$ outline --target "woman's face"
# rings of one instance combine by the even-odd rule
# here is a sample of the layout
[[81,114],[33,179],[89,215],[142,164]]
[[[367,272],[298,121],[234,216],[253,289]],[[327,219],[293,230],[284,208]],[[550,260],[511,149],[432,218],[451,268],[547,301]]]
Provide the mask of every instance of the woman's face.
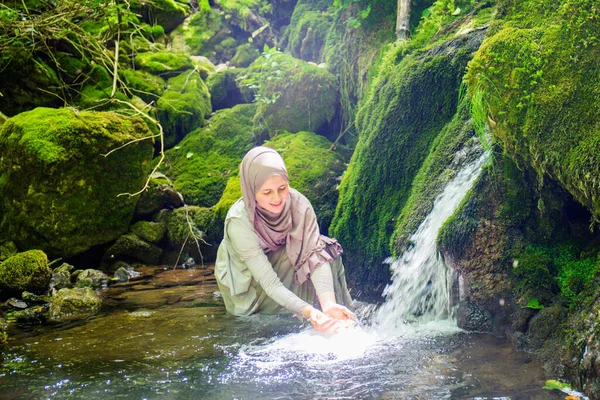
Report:
[[274,214],[280,214],[283,210],[286,202],[289,196],[289,185],[287,181],[284,177],[277,175],[273,175],[265,181],[256,194],[256,203],[262,208]]

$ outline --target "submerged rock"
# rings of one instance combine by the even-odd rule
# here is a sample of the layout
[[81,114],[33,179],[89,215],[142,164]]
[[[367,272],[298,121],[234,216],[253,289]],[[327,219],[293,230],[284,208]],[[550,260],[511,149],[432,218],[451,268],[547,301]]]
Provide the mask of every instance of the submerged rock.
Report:
[[106,287],[108,280],[108,276],[104,273],[98,270],[92,269],[87,269],[85,270],[79,270],[75,272],[72,276],[75,280],[75,285],[78,287],[90,287],[96,289]]
[[74,268],[73,266],[66,263],[63,263],[62,265],[54,269],[52,273],[51,279],[49,285],[49,290],[59,290],[63,288],[69,288],[72,286],[71,281],[71,272]]
[[51,271],[48,265],[48,259],[45,253],[40,250],[32,250],[15,255],[9,258],[0,265],[0,288],[12,292],[19,292],[28,291],[36,293],[43,293],[46,289],[51,277]]
[[49,310],[49,317],[51,321],[60,322],[60,321],[83,318],[94,314],[99,311],[102,301],[98,295],[89,287],[70,289],[64,288],[59,290],[56,296],[53,300]]

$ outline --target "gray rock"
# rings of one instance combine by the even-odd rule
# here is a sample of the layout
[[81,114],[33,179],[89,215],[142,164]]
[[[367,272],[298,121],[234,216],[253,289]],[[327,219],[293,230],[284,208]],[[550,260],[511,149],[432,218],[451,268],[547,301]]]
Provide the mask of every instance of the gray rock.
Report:
[[469,301],[464,301],[459,304],[457,315],[457,326],[468,331],[487,332],[492,332],[493,327],[492,314],[483,307],[479,306],[477,303]]
[[98,270],[92,269],[85,269],[87,270],[77,271],[75,281],[75,285],[78,287],[82,287],[101,288],[106,287],[108,280],[108,276],[104,273]]
[[18,309],[24,309],[28,307],[27,303],[24,301],[14,298],[9,298],[11,299],[7,300],[5,304],[10,307]]
[[141,273],[134,270],[133,267],[129,266],[127,267],[121,267],[114,273],[114,277],[119,281],[117,282],[127,282],[131,279],[138,277],[142,274]]
[[72,286],[71,281],[71,271],[75,268],[67,263],[63,263],[62,265],[53,270],[51,279],[49,285],[50,290],[59,290],[63,288],[69,288]]

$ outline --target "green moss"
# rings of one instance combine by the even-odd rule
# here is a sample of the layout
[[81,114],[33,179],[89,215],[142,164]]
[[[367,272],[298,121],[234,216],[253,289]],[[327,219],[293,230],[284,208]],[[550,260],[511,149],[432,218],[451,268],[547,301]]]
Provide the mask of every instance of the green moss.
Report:
[[45,253],[40,250],[32,250],[21,253],[19,253],[9,258],[0,264],[0,287],[10,292],[19,292],[28,291],[40,294],[45,291],[50,280],[52,273],[48,265],[48,259]]
[[[214,259],[219,242],[222,238],[223,228],[222,221],[217,221],[215,214],[211,209],[203,207],[191,206],[187,206],[175,210],[168,216],[167,235],[170,247],[178,252],[182,250],[192,254],[197,260],[202,259]],[[202,255],[198,254],[198,245],[194,239],[194,235],[198,240]]]
[[542,182],[546,176],[556,180],[593,214],[596,219],[600,216],[600,200],[597,177],[600,173],[600,147],[597,99],[600,95],[600,88],[594,84],[598,76],[597,61],[600,56],[600,27],[594,21],[600,18],[600,9],[590,1],[570,1],[557,5],[551,2],[533,0],[518,3],[502,2],[503,21],[496,24],[494,34],[484,42],[470,66],[466,79],[471,91],[480,90],[483,94],[494,137],[512,157],[521,159],[536,171]]
[[169,32],[178,27],[190,13],[190,9],[187,4],[174,0],[154,0],[150,3],[142,2],[143,6],[141,5],[139,0],[135,0],[132,5],[136,9],[140,10],[142,15],[147,23],[156,24],[164,27],[164,31]]
[[271,147],[280,153],[285,162],[290,180],[290,186],[298,190],[310,200],[317,216],[321,232],[326,235],[333,216],[338,197],[337,185],[345,167],[343,154],[339,151],[331,151],[332,143],[324,137],[311,132],[299,132],[295,134],[285,132],[275,136],[269,141],[265,142],[264,146]]
[[214,111],[225,108],[231,108],[237,104],[249,102],[253,99],[243,95],[238,86],[237,80],[245,73],[245,70],[236,68],[232,69],[229,69],[215,73],[209,76],[206,82],[210,93],[212,108]]
[[140,221],[131,226],[131,230],[135,235],[144,240],[151,243],[157,243],[164,237],[166,230],[166,225],[162,223],[156,222],[144,221]]
[[153,75],[148,72],[140,70],[133,70],[127,69],[122,71],[122,76],[128,87],[132,90],[134,94],[138,96],[148,103],[155,101],[163,94],[165,87],[165,82],[161,77]]
[[435,139],[456,113],[460,83],[465,66],[479,43],[480,37],[475,35],[458,38],[442,44],[420,55],[413,55],[403,58],[399,64],[384,70],[373,85],[373,89],[357,117],[357,124],[360,134],[359,142],[340,186],[340,200],[330,229],[335,237],[354,251],[373,258],[385,257],[391,253],[390,240],[396,226],[396,221],[409,197],[414,180],[431,150]]
[[8,242],[1,242],[0,245],[0,262],[2,262],[6,260],[6,259],[15,255],[19,252],[15,244],[11,241],[6,241]]
[[290,24],[286,30],[283,40],[286,48],[294,57],[308,61],[321,62],[324,58],[322,51],[325,44],[327,35],[332,23],[332,14],[320,4],[313,4],[314,2],[301,0],[297,3],[291,18]]
[[157,105],[158,117],[163,127],[165,144],[167,147],[171,147],[182,139],[186,135],[195,129],[204,125],[204,118],[208,117],[211,111],[210,95],[206,85],[197,72],[193,71],[188,71],[169,79],[167,88],[162,97],[158,100]]
[[236,49],[235,54],[231,60],[231,65],[243,68],[247,67],[260,56],[260,52],[250,43],[239,45]]
[[[107,249],[104,255],[104,261],[107,262],[117,260],[134,260],[143,262],[143,263],[155,265],[159,264],[162,249],[155,245],[147,242],[139,237],[134,233],[127,233],[117,239],[115,243]],[[143,233],[148,233],[147,231]]]
[[253,147],[254,136],[252,132],[252,120],[257,106],[253,104],[237,105],[233,108],[221,110],[215,113],[207,127],[195,131],[186,136],[181,143],[166,152],[166,161],[160,170],[173,181],[174,188],[182,194],[187,204],[209,207],[215,205],[218,201],[230,176],[236,173],[242,158],[247,151]]
[[135,63],[137,68],[147,71],[153,74],[174,74],[179,73],[185,70],[193,68],[193,64],[190,58],[186,53],[181,51],[177,52],[159,51],[161,52],[146,52],[140,53],[135,56]]
[[81,288],[70,289],[64,288],[59,290],[56,296],[53,300],[49,310],[49,314],[50,320],[59,322],[68,320],[84,318],[94,314],[98,312],[103,301],[96,295],[92,289],[88,287]]
[[242,197],[240,178],[239,176],[231,176],[228,181],[221,197],[216,205],[212,207],[215,214],[216,219],[221,222],[225,220],[227,213],[232,205],[238,200]]
[[183,37],[185,43],[189,48],[191,53],[196,55],[200,54],[209,57],[213,56],[214,52],[213,48],[215,44],[214,39],[217,32],[221,29],[222,25],[221,17],[218,12],[210,7],[208,0],[201,0],[199,3],[199,10],[191,17],[187,26],[182,25],[176,29],[175,34]]
[[241,80],[242,84],[251,88],[256,88],[255,101],[259,104],[254,122],[272,133],[285,130],[292,132],[307,131],[317,132],[326,124],[331,121],[335,113],[337,101],[337,84],[334,76],[326,70],[281,53],[268,53],[255,61],[248,69],[247,76]]
[[258,12],[261,15],[271,12],[272,6],[269,1],[261,0],[221,0],[219,4],[225,13],[228,14],[235,19],[238,26],[244,30],[248,30],[247,21],[250,16],[252,11]]
[[119,194],[134,193],[140,189],[146,176],[153,151],[151,140],[146,140],[135,142],[105,157],[104,154],[133,140],[148,137],[150,133],[146,125],[140,118],[123,116],[115,113],[83,112],[76,113],[73,109],[58,109],[38,108],[9,119],[0,129],[0,173],[3,183],[0,187],[0,197],[1,231],[22,249],[39,248],[54,256],[69,257],[86,250],[95,245],[109,242],[127,231],[137,199]]

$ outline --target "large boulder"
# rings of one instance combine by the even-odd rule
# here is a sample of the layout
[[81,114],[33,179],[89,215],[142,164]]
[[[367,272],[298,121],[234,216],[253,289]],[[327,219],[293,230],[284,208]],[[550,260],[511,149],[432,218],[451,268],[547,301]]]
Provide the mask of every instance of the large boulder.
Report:
[[157,103],[158,116],[164,130],[164,138],[166,147],[171,147],[192,131],[204,125],[204,119],[210,115],[212,108],[210,100],[210,94],[206,85],[198,72],[191,70],[169,79],[167,89]]
[[249,88],[258,87],[255,99],[259,105],[255,120],[256,124],[264,125],[271,134],[285,130],[292,132],[307,131],[321,133],[332,120],[335,114],[338,101],[337,79],[325,69],[298,59],[286,54],[276,52],[272,52],[260,57],[248,67],[248,74],[242,82]]
[[253,147],[252,120],[256,110],[256,104],[243,104],[233,108],[218,111],[212,118],[208,126],[197,130],[188,135],[176,146],[166,152],[167,160],[161,168],[162,172],[172,180],[175,189],[182,194],[187,204],[209,207],[217,203],[230,176],[236,172],[245,153]]
[[30,250],[13,256],[9,258],[0,265],[0,288],[12,292],[18,292],[29,291],[35,293],[42,293],[46,290],[47,286],[50,281],[52,273],[48,265],[48,258],[44,252],[39,250]]
[[68,258],[98,245],[112,241],[127,231],[135,209],[137,198],[122,194],[137,192],[142,188],[153,153],[151,140],[137,140],[151,135],[142,119],[108,112],[77,112],[71,109],[38,108],[18,115],[8,120],[0,130],[0,214],[2,218],[0,229],[4,237],[15,242],[20,249],[40,248],[50,255]]

